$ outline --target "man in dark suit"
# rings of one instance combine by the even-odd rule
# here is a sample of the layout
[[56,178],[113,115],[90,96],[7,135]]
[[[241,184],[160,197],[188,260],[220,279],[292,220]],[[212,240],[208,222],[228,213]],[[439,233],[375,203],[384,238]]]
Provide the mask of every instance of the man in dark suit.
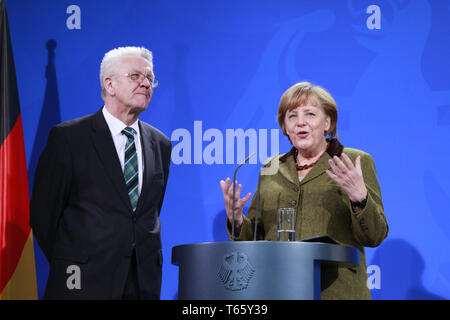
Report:
[[31,213],[30,222],[34,235],[49,262],[50,268],[45,297],[49,299],[160,299],[162,260],[159,217],[168,178],[171,153],[171,142],[163,133],[138,119],[140,113],[146,109],[151,99],[154,89],[158,84],[153,72],[152,53],[143,47],[123,47],[109,51],[104,57],[101,65],[100,76],[104,105],[97,113],[56,125],[50,132],[47,145],[41,156],[36,170],[32,199],[30,205]]

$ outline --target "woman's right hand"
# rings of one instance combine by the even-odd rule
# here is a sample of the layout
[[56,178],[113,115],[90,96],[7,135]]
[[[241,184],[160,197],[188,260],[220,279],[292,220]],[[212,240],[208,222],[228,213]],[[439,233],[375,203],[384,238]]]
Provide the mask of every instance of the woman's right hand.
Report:
[[[243,208],[244,206],[251,196],[251,193],[248,193],[244,198],[240,199],[240,193],[242,189],[242,185],[239,184],[235,192],[235,209],[234,216],[235,222],[235,226],[239,231],[243,221]],[[224,199],[228,219],[232,224],[232,218],[233,186],[231,183],[231,179],[227,178],[225,181],[221,180],[220,185],[223,193]],[[238,183],[235,181],[235,185]]]

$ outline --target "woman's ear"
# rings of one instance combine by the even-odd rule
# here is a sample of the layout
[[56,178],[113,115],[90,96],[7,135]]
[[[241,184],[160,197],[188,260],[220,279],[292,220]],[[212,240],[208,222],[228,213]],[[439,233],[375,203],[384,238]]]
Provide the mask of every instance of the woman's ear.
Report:
[[329,130],[330,132],[331,124],[331,119],[328,115],[325,120],[325,131],[324,129],[325,135],[328,134]]

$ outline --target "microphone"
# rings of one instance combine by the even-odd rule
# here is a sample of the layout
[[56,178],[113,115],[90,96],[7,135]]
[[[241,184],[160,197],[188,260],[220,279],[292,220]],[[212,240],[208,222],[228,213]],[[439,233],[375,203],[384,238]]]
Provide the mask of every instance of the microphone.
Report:
[[237,172],[240,167],[246,163],[249,159],[255,155],[255,152],[254,152],[248,156],[236,169],[234,173],[232,184],[233,188],[232,210],[232,241],[234,241],[234,237],[235,231],[234,232],[235,226],[235,194],[236,188],[235,184]]

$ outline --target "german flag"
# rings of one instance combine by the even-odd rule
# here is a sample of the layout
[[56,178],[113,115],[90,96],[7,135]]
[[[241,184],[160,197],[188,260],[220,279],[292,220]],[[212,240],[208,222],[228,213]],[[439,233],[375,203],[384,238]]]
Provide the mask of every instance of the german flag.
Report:
[[36,276],[32,233],[29,224],[29,194],[26,159],[23,132],[15,70],[10,37],[5,2],[0,0],[0,112],[0,299],[37,299]]

